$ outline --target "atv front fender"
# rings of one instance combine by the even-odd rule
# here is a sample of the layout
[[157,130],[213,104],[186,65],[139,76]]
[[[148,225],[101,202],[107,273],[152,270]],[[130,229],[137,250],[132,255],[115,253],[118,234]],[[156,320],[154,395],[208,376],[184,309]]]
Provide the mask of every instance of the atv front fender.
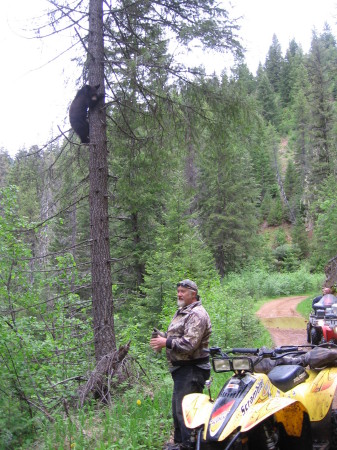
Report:
[[208,420],[212,410],[214,403],[211,402],[209,396],[204,394],[189,394],[184,397],[182,403],[184,422],[187,427],[192,429],[198,427],[203,424]]
[[275,398],[271,398],[266,401],[251,406],[243,420],[241,428],[241,433],[249,430],[270,416],[275,415],[276,422],[282,422],[288,435],[297,437],[301,436],[304,413],[307,412],[306,408],[299,402],[293,399],[277,397]]

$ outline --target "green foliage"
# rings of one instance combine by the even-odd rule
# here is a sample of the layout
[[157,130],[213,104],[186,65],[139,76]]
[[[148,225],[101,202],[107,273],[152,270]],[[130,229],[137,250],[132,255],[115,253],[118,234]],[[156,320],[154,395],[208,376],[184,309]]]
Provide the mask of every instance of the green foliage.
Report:
[[324,266],[328,260],[336,255],[337,241],[337,196],[336,192],[337,186],[337,181],[335,176],[332,175],[322,182],[317,193],[317,199],[313,204],[312,210],[316,217],[315,238],[313,244],[314,246],[312,260],[320,266]]
[[301,47],[293,40],[289,43],[289,47],[286,52],[284,60],[282,66],[282,71],[280,77],[280,89],[282,105],[286,106],[292,103],[293,99],[296,94],[296,83],[298,75],[298,66],[302,63],[303,57],[303,53]]
[[299,268],[300,260],[299,262],[300,250],[297,245],[284,244],[279,246],[273,250],[273,254],[276,261],[276,267],[281,271],[292,272]]
[[265,220],[269,217],[268,216],[273,204],[273,200],[271,195],[268,190],[263,198],[262,202],[261,203],[260,210],[261,218]]
[[267,75],[273,89],[277,94],[280,90],[281,84],[281,77],[283,66],[283,60],[281,46],[278,40],[276,35],[274,34],[272,38],[272,43],[270,47],[266,58],[265,65],[265,72]]
[[298,174],[294,163],[291,159],[290,161],[288,161],[285,177],[284,184],[284,188],[288,201],[295,195],[300,186],[298,182]]
[[262,112],[264,118],[268,124],[278,125],[279,121],[278,112],[279,111],[278,104],[278,98],[268,77],[267,73],[262,73],[258,80],[258,86],[257,90],[258,98],[261,106]]
[[[79,296],[69,291],[69,284],[77,282],[76,266],[71,255],[60,256],[55,259],[54,276],[47,284],[38,274],[32,279],[30,265],[31,253],[29,247],[21,238],[21,234],[28,231],[28,224],[18,215],[17,198],[17,188],[11,187],[0,192],[0,242],[1,250],[0,267],[1,271],[0,284],[1,303],[0,334],[0,352],[2,363],[0,378],[1,389],[0,394],[0,422],[3,432],[1,439],[6,441],[6,448],[16,448],[23,436],[32,432],[36,424],[50,417],[51,412],[63,408],[62,397],[68,401],[77,396],[77,388],[73,381],[79,380],[88,368],[89,358],[82,350],[92,338],[92,330],[88,323],[77,313],[85,314],[85,309],[81,303]],[[43,299],[46,289],[59,293],[54,298]]]
[[307,319],[312,310],[312,301],[315,296],[316,298],[317,293],[314,294],[310,295],[309,295],[307,299],[304,300],[298,304],[296,309],[303,317]]
[[268,225],[272,226],[276,226],[281,224],[283,220],[284,214],[283,208],[281,200],[279,196],[278,196],[273,200],[272,200],[269,212],[267,218]]
[[311,176],[313,185],[318,184],[329,175],[333,173],[332,161],[336,161],[336,155],[333,132],[333,125],[335,118],[333,107],[331,100],[333,84],[335,77],[333,68],[337,60],[337,52],[336,43],[334,38],[328,29],[320,36],[313,32],[310,55],[308,59],[307,66],[309,80],[311,85],[309,97],[309,102],[311,107],[312,117],[311,141],[313,146],[311,164],[312,165]]
[[[106,75],[115,101],[107,103],[109,158],[109,211],[116,338],[121,344],[131,340],[132,356],[143,366],[157,374],[161,382],[149,385],[142,379],[140,385],[129,391],[123,387],[124,398],[115,393],[112,409],[98,409],[95,405],[77,414],[70,409],[77,401],[79,383],[93,364],[90,289],[90,224],[87,200],[88,153],[70,143],[28,156],[24,150],[12,161],[5,152],[0,153],[1,192],[0,217],[0,357],[2,364],[0,379],[0,448],[30,447],[32,434],[56,417],[56,425],[44,433],[44,448],[130,448],[160,448],[170,429],[169,404],[170,380],[166,373],[164,352],[156,356],[149,351],[148,342],[152,327],[166,328],[176,308],[175,286],[178,280],[188,277],[197,280],[203,302],[211,316],[213,324],[212,343],[216,345],[247,345],[267,339],[254,315],[258,299],[318,291],[324,279],[323,268],[337,248],[336,183],[336,101],[337,95],[336,42],[327,28],[322,35],[313,34],[312,47],[306,56],[293,40],[283,58],[275,35],[264,65],[254,77],[242,61],[229,76],[201,78],[194,84],[182,79],[174,85],[165,37],[160,26],[148,27],[149,4],[135,4],[118,16],[121,29],[112,29],[106,48],[107,59],[123,58],[123,65],[114,64],[114,74],[107,66]],[[195,28],[177,23],[181,39],[185,42],[202,33],[209,45],[217,46],[225,21],[217,31],[200,16]],[[285,211],[280,196],[282,182],[292,215]],[[231,27],[220,37],[238,47]],[[286,161],[279,151],[281,139],[290,143]],[[286,235],[281,227],[286,219],[291,232]],[[19,185],[18,189],[8,184],[14,181]],[[142,401],[142,408],[135,403],[139,397]],[[138,32],[131,34],[129,24]]]
[[[156,355],[144,347],[143,361],[146,377],[142,377],[139,384],[128,390],[122,396],[116,393],[113,405],[109,408],[99,409],[94,404],[78,412],[71,412],[69,417],[58,416],[54,425],[48,425],[40,436],[39,448],[52,449],[56,442],[59,449],[73,448],[122,449],[126,448],[130,449],[147,448],[160,449],[169,438],[172,427],[171,408],[172,380],[167,372],[164,354]],[[268,274],[260,268],[252,266],[250,269],[239,274],[230,274],[221,282],[199,284],[202,300],[212,319],[213,331],[211,338],[211,345],[219,345],[224,347],[239,346],[271,346],[271,341],[254,315],[258,305],[255,299],[271,294],[275,296],[297,294],[316,290],[322,281],[322,276],[313,275],[304,269],[292,274]],[[217,374],[214,378],[213,393],[218,392],[224,381],[224,376]],[[137,351],[138,343],[134,342],[133,354],[139,358]]]
[[222,103],[215,103],[214,97],[208,102],[213,114],[213,121],[206,124],[203,139],[205,151],[199,154],[198,163],[200,170],[200,174],[198,178],[198,207],[201,221],[200,226],[201,232],[214,256],[217,269],[222,277],[227,272],[243,265],[248,255],[253,253],[255,249],[255,238],[257,226],[256,213],[256,199],[258,195],[258,190],[254,177],[253,163],[249,150],[249,141],[252,130],[256,130],[258,126],[254,102],[248,99],[242,107],[243,100],[236,89],[240,81],[232,80],[229,84],[225,77],[219,87],[213,87],[217,94],[223,97]]
[[154,248],[148,258],[142,291],[146,296],[147,304],[151,306],[151,316],[148,316],[147,309],[143,311],[142,324],[149,329],[154,326],[166,327],[176,308],[176,296],[175,292],[176,284],[179,280],[187,278],[193,279],[199,284],[206,280],[210,283],[217,277],[212,256],[200,236],[196,227],[190,228],[193,218],[186,214],[187,207],[178,191],[175,197],[174,195],[168,205],[168,210],[165,216],[165,226],[159,227]]
[[13,163],[13,159],[9,156],[8,152],[0,148],[0,188],[4,187],[8,184],[8,180],[10,172],[11,167]]
[[[27,275],[29,267],[28,262],[30,251],[20,237],[19,232],[27,228],[26,220],[18,218],[17,195],[17,189],[14,185],[0,190],[0,270],[1,274],[0,281],[0,306],[2,313],[0,319],[0,353],[2,364],[0,379],[1,388],[0,393],[0,417],[1,441],[7,448],[11,448],[13,444],[17,443],[18,436],[22,436],[31,432],[33,423],[29,414],[30,407],[24,404],[24,388],[21,384],[21,374],[27,377],[26,370],[27,364],[30,363],[30,352],[25,347],[26,341],[22,335],[19,325],[20,321],[17,310],[27,306],[29,298],[33,296]],[[20,428],[15,424],[21,423]],[[30,318],[22,318],[26,321]],[[29,334],[27,340],[31,339]]]
[[202,290],[202,295],[203,303],[210,316],[212,324],[212,335],[211,340],[214,345],[225,348],[250,346],[252,341],[257,339],[260,333],[260,329],[257,317],[253,314],[254,304],[253,299],[247,295],[231,289],[232,286],[230,282],[222,285],[214,286]]
[[278,246],[286,244],[287,240],[287,237],[284,229],[283,228],[279,228],[281,229],[278,229],[276,234],[275,237],[275,245]]
[[241,292],[256,299],[279,297],[287,295],[297,295],[297,294],[320,290],[325,276],[321,273],[312,274],[304,264],[300,269],[294,272],[286,273],[271,272],[255,263],[245,269],[240,273],[234,273],[227,276],[225,282],[229,282],[233,289],[237,292]]
[[302,217],[301,216],[297,217],[297,218],[292,230],[291,237],[292,235],[292,240],[293,244],[298,246],[300,253],[300,255],[301,259],[305,258],[308,256],[309,252],[309,240],[305,225]]
[[148,371],[149,378],[144,379],[134,387],[122,395],[116,395],[114,403],[111,407],[99,409],[94,404],[76,412],[71,412],[67,419],[61,415],[56,416],[55,425],[46,427],[40,434],[39,449],[54,449],[56,444],[59,450],[92,448],[96,450],[101,449],[129,450],[140,449],[161,449],[166,435],[169,438],[172,425],[171,408],[172,382],[166,370],[158,370],[153,365]]

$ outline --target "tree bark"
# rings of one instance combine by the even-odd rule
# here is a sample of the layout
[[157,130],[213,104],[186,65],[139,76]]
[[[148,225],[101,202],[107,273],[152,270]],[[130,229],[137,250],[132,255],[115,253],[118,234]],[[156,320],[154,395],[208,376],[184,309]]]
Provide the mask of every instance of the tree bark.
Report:
[[[96,107],[90,111],[89,123],[90,131],[89,193],[91,238],[92,242],[91,248],[92,296],[95,355],[97,364],[104,355],[116,350],[112,289],[111,264],[108,213],[108,171],[106,125],[106,116],[104,106],[103,98]],[[104,52],[103,29],[103,0],[90,0],[89,7],[89,26],[88,59],[89,85],[100,85],[99,93],[104,93]]]

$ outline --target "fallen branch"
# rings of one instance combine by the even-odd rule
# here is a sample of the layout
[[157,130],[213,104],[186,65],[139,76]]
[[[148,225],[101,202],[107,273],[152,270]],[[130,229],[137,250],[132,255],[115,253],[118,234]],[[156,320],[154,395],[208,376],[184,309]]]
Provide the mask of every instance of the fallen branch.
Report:
[[[120,383],[123,379],[123,372],[124,374],[123,366],[124,360],[128,353],[130,345],[130,340],[128,343],[116,350],[102,357],[93,371],[92,371],[86,384],[80,391],[80,407],[82,407],[87,397],[91,393],[97,398],[99,398],[102,402],[110,404],[111,400],[110,394],[112,386]],[[117,378],[116,384],[112,379]]]

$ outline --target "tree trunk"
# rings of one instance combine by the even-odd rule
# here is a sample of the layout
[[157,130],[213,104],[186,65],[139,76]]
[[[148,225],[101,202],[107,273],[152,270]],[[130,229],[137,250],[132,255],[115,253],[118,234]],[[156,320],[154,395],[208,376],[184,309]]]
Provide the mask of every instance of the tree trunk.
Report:
[[[116,350],[114,326],[111,267],[108,213],[108,171],[106,125],[106,116],[104,106],[104,99],[90,112],[89,124],[90,128],[89,198],[90,206],[91,248],[92,294],[95,353],[97,364],[104,355]],[[103,0],[90,0],[89,7],[89,28],[88,59],[89,85],[100,85],[99,93],[104,93],[104,55],[103,32]]]

